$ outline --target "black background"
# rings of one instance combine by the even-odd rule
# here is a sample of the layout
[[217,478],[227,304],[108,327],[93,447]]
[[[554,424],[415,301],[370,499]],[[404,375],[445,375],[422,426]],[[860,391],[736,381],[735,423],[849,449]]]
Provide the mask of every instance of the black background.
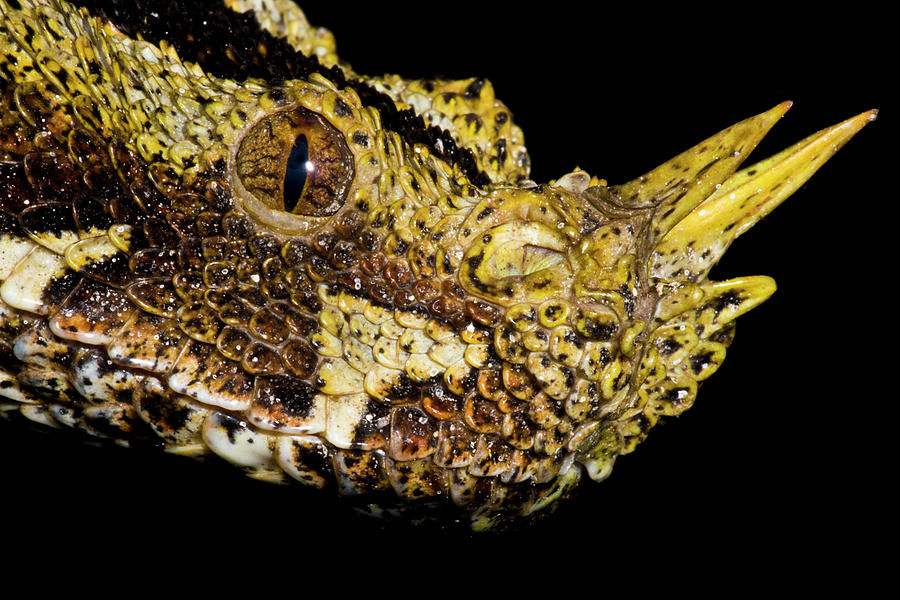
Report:
[[789,99],[795,104],[749,160],[764,158],[813,132],[868,109],[879,108],[882,113],[788,201],[736,243],[713,272],[713,278],[771,274],[780,286],[774,297],[739,320],[735,342],[723,367],[702,386],[696,405],[677,420],[658,426],[636,452],[619,460],[610,479],[600,484],[584,483],[584,492],[550,521],[526,531],[500,536],[474,536],[385,526],[348,517],[325,501],[176,458],[114,448],[101,448],[0,423],[0,458],[4,467],[0,511],[6,515],[5,549],[31,564],[66,563],[90,573],[95,563],[148,574],[182,565],[239,579],[290,581],[303,574],[337,582],[313,563],[353,565],[360,583],[378,588],[420,573],[447,585],[491,578],[503,586],[587,577],[599,593],[601,583],[624,578],[636,591],[656,579],[676,585],[690,578],[724,575],[742,589],[786,585],[797,590],[842,583],[865,587],[877,577],[891,554],[878,548],[895,530],[893,480],[895,476],[895,293],[893,283],[896,187],[896,106],[887,92],[896,73],[895,43],[887,36],[886,16],[862,7],[796,12],[722,5],[710,10],[632,6],[583,8],[560,2],[548,5],[488,7],[476,3],[313,6],[306,10],[311,21],[336,33],[340,55],[362,73],[396,72],[405,76],[488,77],[524,131],[536,182],[555,178],[578,166],[613,183],[626,182],[730,124]]

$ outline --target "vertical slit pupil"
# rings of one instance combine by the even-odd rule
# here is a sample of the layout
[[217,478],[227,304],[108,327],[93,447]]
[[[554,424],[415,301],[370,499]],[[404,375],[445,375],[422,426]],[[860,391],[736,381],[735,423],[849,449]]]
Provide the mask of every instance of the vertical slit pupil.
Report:
[[308,145],[305,136],[301,134],[297,136],[287,161],[284,185],[284,207],[287,212],[293,212],[302,194],[309,172],[309,166]]

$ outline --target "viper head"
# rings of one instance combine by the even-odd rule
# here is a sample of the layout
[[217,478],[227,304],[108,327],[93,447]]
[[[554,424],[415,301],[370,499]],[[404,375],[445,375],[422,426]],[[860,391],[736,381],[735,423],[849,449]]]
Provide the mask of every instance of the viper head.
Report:
[[[631,450],[660,417],[678,414],[693,404],[698,383],[716,371],[732,338],[735,318],[765,300],[775,289],[772,279],[756,276],[713,282],[706,277],[733,240],[783,201],[875,114],[873,110],[813,135],[773,157],[739,171],[744,160],[791,104],[786,102],[724,130],[629,183],[611,186],[579,169],[543,186],[520,177],[477,186],[430,150],[379,128],[370,110],[345,91],[295,83],[284,91],[285,103],[247,127],[229,162],[237,202],[256,224],[280,236],[309,236],[309,262],[281,272],[290,293],[315,291],[333,315],[321,323],[332,334],[318,344],[317,368],[293,374],[311,378],[319,395],[396,404],[426,420],[460,418],[478,434],[499,434],[517,451],[567,452],[583,463],[594,478],[605,477],[615,455]],[[435,452],[428,434],[415,439],[396,433],[395,457],[411,460]],[[289,190],[298,143],[304,148],[305,173],[300,193]],[[366,315],[369,324],[354,330],[354,315]],[[438,409],[432,395],[437,385],[442,404]],[[312,178],[319,175],[330,183],[319,185]],[[315,189],[320,199],[304,201]],[[361,333],[375,323],[378,333]],[[417,397],[422,408],[408,408]],[[295,301],[293,308],[313,310]]]
[[[486,80],[406,80],[396,76],[368,78],[337,62],[330,35],[311,29],[293,5],[269,9],[270,36],[252,14],[183,2],[145,3],[0,1],[5,13],[0,36],[0,208],[17,232],[13,249],[27,255],[0,288],[5,304],[47,318],[15,341],[21,359],[46,358],[35,349],[50,338],[62,355],[77,344],[78,360],[59,366],[78,387],[70,397],[102,404],[87,414],[126,435],[132,422],[146,423],[170,450],[185,453],[213,451],[262,479],[293,478],[318,487],[333,477],[346,496],[391,490],[404,499],[448,497],[483,528],[512,513],[524,517],[540,511],[575,485],[583,467],[594,480],[607,476],[617,455],[630,452],[660,417],[679,414],[693,403],[699,383],[717,370],[733,337],[735,318],[769,297],[775,284],[766,276],[710,281],[707,274],[732,242],[787,197],[875,114],[873,110],[815,134],[771,158],[739,171],[747,155],[788,108],[787,102],[726,129],[632,182],[613,186],[579,169],[543,185],[531,181],[522,133]],[[23,368],[30,386],[47,391],[63,382]],[[246,43],[224,43],[214,32],[244,30]],[[131,394],[133,404],[120,403],[109,390]]]

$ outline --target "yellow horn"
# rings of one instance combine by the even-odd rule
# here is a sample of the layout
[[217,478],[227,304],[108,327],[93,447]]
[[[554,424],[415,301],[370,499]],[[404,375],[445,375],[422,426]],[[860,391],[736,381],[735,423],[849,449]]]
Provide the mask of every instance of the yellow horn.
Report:
[[665,235],[651,255],[649,265],[650,277],[660,279],[686,279],[692,281],[702,281],[710,269],[721,257],[734,239],[746,231],[781,203],[804,183],[839,149],[864,126],[876,117],[878,111],[870,110],[831,127],[824,129],[771,157],[732,175],[715,192],[694,208]]

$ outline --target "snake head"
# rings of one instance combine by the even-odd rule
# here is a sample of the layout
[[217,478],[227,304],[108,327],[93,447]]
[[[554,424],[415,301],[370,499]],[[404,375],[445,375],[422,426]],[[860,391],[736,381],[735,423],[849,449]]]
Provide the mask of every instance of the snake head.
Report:
[[773,279],[763,276],[741,277],[724,281],[709,281],[708,274],[732,242],[794,192],[850,138],[877,115],[872,110],[814,134],[778,154],[739,171],[743,161],[792,104],[786,102],[720,132],[633,181],[610,187],[579,169],[546,186],[495,188],[467,214],[456,237],[464,255],[458,271],[459,283],[468,294],[495,307],[493,347],[506,388],[496,395],[510,394],[530,404],[529,416],[543,415],[545,426],[558,429],[568,419],[567,447],[597,480],[608,476],[616,455],[630,452],[660,418],[678,415],[693,404],[699,383],[713,374],[723,361],[734,334],[734,319],[763,302],[776,290]]
[[765,276],[709,281],[708,273],[735,239],[792,193],[876,113],[870,111],[818,133],[751,167],[739,170],[747,155],[788,108],[788,102],[728,128],[632,182],[613,186],[578,169],[544,185],[532,182],[522,133],[485,79],[453,81],[361,76],[336,58],[331,34],[311,27],[291,3],[255,3],[260,15],[213,5],[167,2],[144,14],[127,2],[80,3],[0,0],[0,214],[4,257],[0,330],[15,359],[2,389],[31,419],[122,439],[145,436],[175,454],[218,455],[258,479],[334,487],[341,495],[387,506],[452,506],[477,530],[542,514],[575,487],[584,471],[596,481],[607,477],[617,456],[631,452],[660,418],[678,415],[693,404],[699,384],[717,370],[734,335],[734,320],[773,294],[774,282]]

